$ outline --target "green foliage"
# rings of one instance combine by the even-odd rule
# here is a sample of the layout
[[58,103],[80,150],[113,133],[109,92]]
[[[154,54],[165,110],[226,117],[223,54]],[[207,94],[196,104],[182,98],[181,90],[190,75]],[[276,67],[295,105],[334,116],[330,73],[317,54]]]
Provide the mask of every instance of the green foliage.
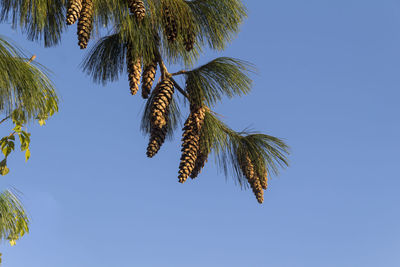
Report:
[[218,119],[216,115],[209,111],[206,115],[201,135],[205,146],[205,150],[209,152],[213,152],[218,165],[224,172],[226,176],[234,175],[241,186],[247,186],[246,178],[244,176],[240,167],[239,161],[245,157],[245,155],[249,155],[254,165],[256,171],[260,173],[265,169],[270,173],[278,174],[278,167],[284,167],[288,166],[287,156],[289,152],[288,147],[281,139],[271,136],[263,134],[247,132],[248,131],[237,132],[231,129],[225,124]]
[[[254,166],[255,172],[259,175],[266,172],[278,174],[278,168],[288,166],[288,147],[282,140],[268,135],[244,131],[236,132],[220,121],[210,109],[225,97],[230,98],[247,94],[251,90],[252,80],[248,77],[255,67],[244,61],[226,57],[218,58],[202,66],[188,71],[184,70],[172,74],[167,71],[166,63],[181,64],[187,69],[192,68],[205,48],[220,51],[235,37],[243,20],[247,15],[241,0],[144,0],[146,15],[140,22],[129,11],[127,0],[94,0],[93,32],[101,36],[83,60],[81,67],[95,82],[103,84],[117,80],[126,69],[128,45],[131,59],[141,59],[143,66],[156,60],[160,70],[162,79],[172,79],[176,88],[188,101],[181,101],[175,95],[165,114],[168,118],[168,136],[172,137],[175,130],[181,121],[180,105],[189,103],[190,107],[206,107],[207,111],[203,125],[191,145],[201,147],[203,154],[214,153],[218,167],[223,169],[226,175],[234,175],[242,186],[248,185],[240,165],[247,156]],[[19,25],[28,32],[28,37],[32,39],[43,39],[46,45],[53,45],[57,43],[64,28],[65,6],[67,0],[0,0],[0,21],[11,19],[13,25]],[[151,132],[151,105],[157,90],[153,91],[145,106],[141,124],[142,131],[147,135]],[[49,108],[41,109],[43,113],[23,112],[26,118],[37,118],[41,124],[54,112]],[[14,141],[4,137],[3,153],[7,157],[14,147]],[[19,109],[23,109],[22,105],[0,99],[9,112]],[[20,133],[21,148],[26,148],[27,158],[29,157],[29,143],[25,141],[26,136]],[[185,42],[188,36],[195,40],[193,49],[187,52]],[[183,75],[185,79],[184,90],[175,80],[175,75]],[[14,128],[16,134],[21,128],[25,118],[20,118],[21,123]],[[48,107],[54,106],[58,101],[54,100]],[[0,167],[4,165],[4,172],[7,172],[6,161]],[[16,84],[14,90],[24,87]],[[39,99],[56,99],[49,96]],[[192,161],[198,156],[192,155]]]
[[226,57],[222,57],[213,60],[210,62],[200,67],[185,73],[186,79],[186,90],[188,93],[190,102],[200,105],[204,102],[209,106],[213,106],[216,102],[221,100],[224,95],[230,98],[234,96],[240,96],[246,94],[251,90],[252,81],[247,74],[255,69],[250,63],[235,59]]
[[25,151],[25,158],[27,161],[30,157],[29,143],[30,145],[30,134],[26,130],[26,124],[36,119],[42,126],[48,118],[58,111],[58,99],[55,93],[54,87],[40,65],[34,62],[28,62],[21,50],[13,46],[5,40],[0,37],[0,111],[5,117],[0,123],[3,123],[10,119],[14,126],[11,133],[0,140],[0,148],[5,157],[0,164],[0,174],[5,175],[9,173],[7,165],[7,159],[11,152],[15,150],[15,135],[19,137],[21,151]]
[[65,28],[65,10],[66,0],[0,0],[0,22],[11,21],[12,25],[14,28],[19,26],[27,35],[30,40],[43,40],[46,47],[55,45],[59,43],[61,35]]
[[3,38],[0,37],[0,110],[7,116],[18,109],[25,117],[24,119],[28,121],[34,119],[38,116],[45,116],[50,113],[54,114],[59,109],[57,105],[58,101],[53,84],[46,75],[44,68],[35,62],[28,64],[27,59],[20,49],[13,46]]
[[11,245],[15,245],[15,242],[27,233],[29,232],[29,220],[27,215],[20,201],[17,196],[10,191],[7,190],[0,194],[0,240],[8,239]]
[[[174,132],[181,123],[181,112],[179,106],[179,100],[176,93],[174,94],[167,114],[167,138],[172,139],[174,135]],[[141,128],[142,132],[146,135],[151,133],[151,106],[154,98],[156,94],[156,89],[154,89],[146,102],[142,117],[141,124]]]

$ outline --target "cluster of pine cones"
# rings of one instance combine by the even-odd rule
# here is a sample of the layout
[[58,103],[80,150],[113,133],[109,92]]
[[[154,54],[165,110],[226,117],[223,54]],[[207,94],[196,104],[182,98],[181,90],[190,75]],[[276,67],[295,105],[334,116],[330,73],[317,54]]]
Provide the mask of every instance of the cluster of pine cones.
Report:
[[77,32],[78,36],[78,44],[81,49],[85,49],[88,44],[93,26],[93,19],[94,7],[93,0],[69,0],[67,10],[66,21],[67,25],[71,25],[78,21],[78,28]]
[[[78,44],[81,49],[85,49],[88,44],[93,26],[93,19],[94,7],[93,0],[69,0],[67,8],[66,21],[67,25],[71,25],[78,21],[78,28],[77,32],[79,41]],[[139,22],[145,17],[146,12],[143,0],[129,0],[128,5],[131,13],[135,15]]]
[[259,203],[263,203],[264,197],[264,191],[262,190],[266,190],[268,185],[267,183],[268,179],[267,172],[265,168],[262,172],[255,170],[254,165],[251,160],[249,155],[247,153],[243,159],[239,159],[240,167],[250,186]]
[[[93,26],[94,0],[69,0],[67,8],[66,21],[67,25],[71,25],[78,21],[78,28],[77,32],[79,41],[78,44],[81,49],[85,49],[88,44]],[[169,42],[174,42],[178,35],[178,29],[176,21],[168,6],[163,6],[163,17],[165,21],[164,31]],[[139,21],[143,20],[146,14],[145,3],[141,0],[128,0],[128,6],[131,14],[134,14],[137,20]],[[184,35],[184,43],[186,51],[190,51],[193,49],[195,41],[195,35],[192,27],[189,27]]]
[[[189,176],[193,179],[197,177],[207,161],[209,152],[204,144],[201,132],[206,113],[206,108],[202,106],[191,104],[190,109],[190,113],[184,125],[182,140],[182,153],[179,168],[179,182],[184,183]],[[150,115],[151,123],[151,129],[150,138],[146,153],[148,157],[152,158],[160,149],[165,140],[169,123],[168,116],[170,106],[174,92],[174,83],[169,77],[164,77],[156,86],[154,90],[154,95],[151,100],[151,111]],[[141,57],[134,57],[131,46],[127,44],[126,57],[130,91],[133,96],[138,92],[141,78],[142,80],[142,96],[145,100],[149,97],[155,78],[157,69],[158,59],[156,58],[151,62],[145,65],[142,73],[142,62]],[[81,49],[85,49],[88,44],[93,26],[94,0],[69,0],[68,3],[66,19],[67,25],[71,25],[78,21],[78,43]],[[259,203],[263,203],[263,189],[267,189],[267,170],[259,174],[255,169],[248,154],[244,159],[239,160],[241,169],[252,189]],[[176,21],[168,6],[163,5],[164,28],[164,32],[169,42],[175,42],[178,35],[178,29]],[[146,15],[145,3],[141,0],[128,0],[128,6],[131,14],[134,14],[137,20],[140,21],[144,19]],[[196,39],[192,25],[188,25],[183,36],[184,47],[188,51],[192,50]]]

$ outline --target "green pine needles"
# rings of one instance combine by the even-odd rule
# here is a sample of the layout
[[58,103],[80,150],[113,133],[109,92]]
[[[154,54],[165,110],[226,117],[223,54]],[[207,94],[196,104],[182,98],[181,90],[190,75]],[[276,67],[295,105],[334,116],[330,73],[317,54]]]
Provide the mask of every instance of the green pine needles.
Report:
[[[278,173],[279,168],[288,166],[288,146],[281,140],[273,136],[245,131],[237,132],[226,126],[212,110],[218,104],[224,99],[249,94],[253,81],[248,77],[254,70],[254,66],[247,62],[229,57],[218,58],[200,67],[193,68],[202,53],[206,49],[221,51],[233,40],[246,16],[246,9],[241,0],[59,0],[55,1],[45,0],[0,0],[1,21],[10,20],[14,26],[19,26],[26,30],[30,39],[44,40],[45,45],[53,45],[59,42],[65,26],[66,6],[82,7],[91,16],[73,13],[74,18],[84,21],[78,25],[85,25],[84,30],[78,30],[78,40],[85,40],[94,33],[101,36],[89,50],[82,63],[82,69],[98,83],[105,84],[119,79],[120,75],[129,72],[131,88],[139,89],[140,75],[146,79],[146,91],[141,94],[147,98],[141,125],[142,131],[150,136],[150,140],[147,155],[152,158],[161,147],[166,137],[172,137],[181,124],[185,104],[189,109],[182,131],[182,154],[178,172],[180,182],[185,182],[187,177],[196,178],[212,153],[215,157],[217,165],[229,176],[235,177],[237,182],[245,188],[251,187],[258,201],[262,204],[264,191],[267,187],[268,177]],[[171,64],[183,66],[183,70],[171,74],[166,66]],[[36,13],[33,7],[43,11]]]
[[21,50],[13,45],[4,38],[0,36],[0,111],[4,117],[0,120],[0,124],[4,124],[8,121],[12,122],[12,129],[9,134],[0,139],[0,145],[1,151],[4,155],[4,159],[0,161],[0,175],[4,175],[8,174],[7,159],[11,152],[15,150],[16,137],[18,137],[21,151],[25,152],[25,158],[27,161],[30,157],[30,152],[29,148],[30,142],[30,134],[27,130],[27,124],[32,121],[37,120],[41,125],[58,110],[58,98],[55,92],[54,86],[48,77],[43,66],[35,62],[33,57],[29,60]]

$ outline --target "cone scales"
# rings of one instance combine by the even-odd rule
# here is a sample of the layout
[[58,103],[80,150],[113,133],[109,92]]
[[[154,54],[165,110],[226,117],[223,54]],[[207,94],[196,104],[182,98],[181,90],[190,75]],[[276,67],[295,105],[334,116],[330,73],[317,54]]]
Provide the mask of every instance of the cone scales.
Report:
[[156,90],[156,94],[151,104],[151,131],[149,144],[147,150],[147,156],[151,158],[158,152],[166,137],[167,129],[169,106],[172,100],[174,89],[172,81],[169,79],[164,79],[157,85]]
[[82,7],[78,23],[78,38],[79,42],[78,43],[81,49],[85,49],[87,47],[90,37],[93,26],[93,13],[94,11],[93,0],[83,0],[82,3]]
[[80,13],[82,8],[82,0],[69,0],[68,3],[67,9],[66,20],[67,25],[71,25],[75,23],[78,19],[80,17]]
[[160,149],[165,140],[167,131],[167,125],[165,125],[165,126],[160,129],[161,128],[153,128],[151,132],[150,137],[149,143],[147,149],[146,155],[150,158],[152,158]]
[[144,2],[141,0],[129,0],[128,4],[129,6],[130,12],[135,15],[136,19],[139,21],[143,20],[144,16],[145,18],[146,12]]
[[191,178],[194,179],[200,174],[205,165],[205,164],[208,160],[208,153],[205,152],[201,150],[202,146],[200,140],[200,148],[196,159],[194,168],[191,174],[190,175]]
[[127,60],[127,65],[128,77],[130,89],[131,94],[134,95],[136,94],[139,88],[142,67],[141,66],[141,60],[140,58],[134,59],[132,56],[132,51],[130,46],[128,45],[126,58]]
[[245,159],[240,162],[240,166],[243,173],[251,187],[255,196],[256,196],[257,200],[260,204],[263,203],[264,197],[263,187],[258,176],[257,176],[255,172],[253,163],[252,163],[250,158],[247,154],[245,158]]
[[145,99],[147,99],[151,91],[151,88],[153,84],[155,78],[157,67],[157,62],[155,61],[149,64],[144,68],[142,80],[142,97]]
[[183,130],[182,147],[182,152],[180,164],[179,169],[179,174],[178,178],[180,183],[184,183],[195,168],[198,155],[199,148],[200,134],[201,128],[203,124],[205,116],[205,107],[191,107],[191,112],[188,118],[185,123]]

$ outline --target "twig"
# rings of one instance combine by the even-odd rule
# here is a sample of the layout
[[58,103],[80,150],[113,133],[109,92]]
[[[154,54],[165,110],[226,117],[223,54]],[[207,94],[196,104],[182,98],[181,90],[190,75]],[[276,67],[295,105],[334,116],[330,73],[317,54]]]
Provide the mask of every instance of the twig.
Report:
[[33,55],[29,60],[27,63],[29,64],[34,60],[36,59],[36,55]]
[[179,92],[187,98],[189,99],[189,95],[185,92],[175,80],[176,79],[171,78],[171,79],[174,84],[174,85]]
[[186,74],[188,72],[184,70],[182,70],[171,74],[171,76],[175,76],[183,74]]

